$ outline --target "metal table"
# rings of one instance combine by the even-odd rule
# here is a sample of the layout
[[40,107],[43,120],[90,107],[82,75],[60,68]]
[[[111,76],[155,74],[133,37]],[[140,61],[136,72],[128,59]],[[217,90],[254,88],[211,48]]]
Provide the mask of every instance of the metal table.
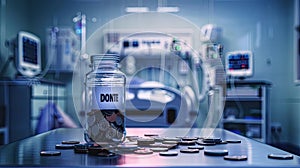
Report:
[[152,133],[159,134],[164,136],[173,137],[184,134],[191,137],[198,136],[205,131],[209,132],[209,137],[219,137],[225,140],[241,140],[243,143],[233,144],[227,144],[212,146],[205,146],[205,149],[226,149],[229,151],[229,155],[247,155],[249,160],[243,161],[228,161],[219,156],[205,156],[203,150],[195,154],[180,153],[179,150],[185,146],[180,146],[176,149],[171,149],[179,152],[178,156],[169,157],[161,156],[157,153],[149,155],[125,154],[106,158],[84,154],[77,154],[72,150],[61,150],[61,156],[40,156],[40,150],[55,150],[55,145],[60,143],[65,140],[78,140],[83,142],[83,129],[57,129],[3,146],[0,149],[0,166],[51,166],[64,167],[68,166],[73,167],[112,167],[116,166],[121,167],[296,167],[300,168],[300,157],[295,155],[292,160],[278,160],[270,159],[266,156],[271,153],[282,154],[286,154],[286,152],[254,140],[249,139],[222,129],[213,129],[215,130],[191,128],[193,129],[173,128],[127,128],[127,135],[133,135],[144,136],[145,133]]

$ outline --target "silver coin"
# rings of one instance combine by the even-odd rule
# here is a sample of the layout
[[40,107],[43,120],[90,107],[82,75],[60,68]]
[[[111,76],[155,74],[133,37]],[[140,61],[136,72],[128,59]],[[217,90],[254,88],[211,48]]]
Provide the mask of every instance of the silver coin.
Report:
[[159,152],[159,155],[162,156],[177,156],[178,154],[178,152],[176,151],[169,151],[165,152]]
[[139,154],[144,155],[153,154],[153,151],[149,149],[142,149],[134,151],[135,154]]
[[162,152],[170,150],[168,148],[164,148],[158,147],[156,148],[150,148],[150,150],[152,150],[154,152]]
[[269,153],[268,158],[282,160],[289,160],[293,159],[293,155],[289,154],[270,154]]
[[204,154],[206,155],[213,156],[223,156],[228,155],[228,150],[204,150]]
[[203,150],[204,148],[204,146],[188,146],[188,149],[196,149]]
[[245,155],[236,155],[232,156],[231,154],[231,156],[227,155],[228,156],[224,156],[225,161],[226,160],[235,161],[243,161],[247,160],[247,156]]

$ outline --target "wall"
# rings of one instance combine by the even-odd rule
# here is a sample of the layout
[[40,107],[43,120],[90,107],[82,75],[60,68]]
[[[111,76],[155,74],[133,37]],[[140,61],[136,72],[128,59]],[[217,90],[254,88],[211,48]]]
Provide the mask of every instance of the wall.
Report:
[[[293,20],[293,0],[245,0],[241,1],[235,0],[217,0],[213,1],[207,0],[169,0],[167,4],[170,6],[177,6],[181,9],[178,15],[186,18],[199,26],[209,23],[217,24],[223,28],[223,35],[224,53],[234,50],[253,50],[255,58],[254,66],[255,68],[255,74],[252,79],[260,79],[272,82],[270,105],[271,105],[270,112],[272,122],[278,122],[282,124],[281,140],[300,145],[300,126],[298,123],[300,116],[299,110],[300,106],[300,89],[293,84],[293,33],[294,29]],[[88,19],[87,26],[87,31],[88,37],[98,28],[112,19],[121,16],[125,14],[125,7],[130,6],[147,6],[151,10],[155,10],[157,6],[157,0],[69,0],[27,0],[27,3],[21,0],[10,0],[7,9],[7,37],[16,33],[18,29],[25,28],[29,25],[31,31],[40,36],[43,42],[45,34],[45,29],[50,26],[73,26],[72,19],[79,11],[87,15]],[[8,9],[13,7],[19,9],[15,13]],[[98,20],[95,23],[91,21],[94,16]],[[28,5],[28,13],[23,6]],[[13,18],[13,14],[18,15]],[[136,24],[127,22],[127,24]]]
[[7,40],[11,40],[16,37],[17,32],[22,30],[26,31],[30,31],[31,29],[30,25],[28,9],[29,9],[29,4],[21,0],[1,0],[1,54],[1,62],[0,67],[4,74],[0,74],[1,77],[13,77],[16,73],[16,71],[14,67],[14,62],[12,61],[8,64],[7,69],[3,67],[4,63],[8,61],[8,57],[12,55],[12,51],[5,47],[5,41]]

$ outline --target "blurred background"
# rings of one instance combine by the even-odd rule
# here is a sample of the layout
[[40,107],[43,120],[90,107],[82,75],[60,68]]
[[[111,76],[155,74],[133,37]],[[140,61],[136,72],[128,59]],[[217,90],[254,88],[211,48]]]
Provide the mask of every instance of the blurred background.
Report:
[[[6,144],[58,127],[80,127],[80,117],[83,110],[82,98],[84,74],[89,71],[89,56],[93,54],[106,53],[116,53],[121,55],[121,69],[132,83],[128,84],[129,90],[127,95],[129,118],[127,125],[133,127],[168,127],[172,124],[179,127],[197,127],[214,126],[221,127],[237,133],[300,155],[300,94],[299,81],[300,77],[299,52],[299,0],[146,0],[1,0],[0,15],[0,64],[1,72],[0,105],[1,144]],[[139,123],[141,114],[147,122],[159,110],[159,115],[156,119],[147,123]],[[212,111],[216,120],[209,126],[207,119]],[[140,112],[130,113],[134,108],[144,112],[136,116]],[[146,104],[153,101],[152,109]],[[142,98],[149,93],[150,97]],[[153,89],[159,90],[153,94]],[[192,74],[197,74],[196,79]],[[183,113],[182,108],[187,109]]]

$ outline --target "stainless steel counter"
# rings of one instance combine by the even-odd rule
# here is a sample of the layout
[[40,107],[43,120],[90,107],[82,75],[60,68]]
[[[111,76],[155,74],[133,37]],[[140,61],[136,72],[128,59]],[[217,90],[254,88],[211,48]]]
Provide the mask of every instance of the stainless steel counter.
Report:
[[279,160],[269,159],[267,156],[272,153],[279,154],[284,154],[288,153],[279,149],[270,146],[221,129],[210,130],[208,129],[198,129],[194,128],[189,130],[188,129],[172,128],[127,128],[127,135],[133,135],[144,136],[145,133],[154,133],[162,136],[175,137],[179,135],[184,135],[193,137],[202,135],[200,132],[207,131],[209,137],[218,137],[224,140],[241,140],[243,143],[231,144],[226,144],[211,146],[205,146],[205,149],[226,149],[229,151],[229,155],[247,155],[248,159],[245,161],[228,161],[219,156],[205,156],[203,150],[196,154],[180,153],[180,148],[186,148],[186,146],[180,146],[176,149],[171,149],[178,151],[178,156],[169,157],[161,156],[157,153],[146,155],[129,154],[119,155],[112,157],[101,157],[84,154],[77,154],[72,150],[61,150],[61,156],[40,156],[40,150],[55,150],[55,144],[58,144],[65,140],[75,140],[83,142],[83,129],[59,129],[51,131],[3,146],[0,149],[0,166],[51,166],[64,167],[68,166],[75,167],[110,167],[114,166],[123,167],[296,167],[300,168],[300,157],[295,155],[292,160]]

